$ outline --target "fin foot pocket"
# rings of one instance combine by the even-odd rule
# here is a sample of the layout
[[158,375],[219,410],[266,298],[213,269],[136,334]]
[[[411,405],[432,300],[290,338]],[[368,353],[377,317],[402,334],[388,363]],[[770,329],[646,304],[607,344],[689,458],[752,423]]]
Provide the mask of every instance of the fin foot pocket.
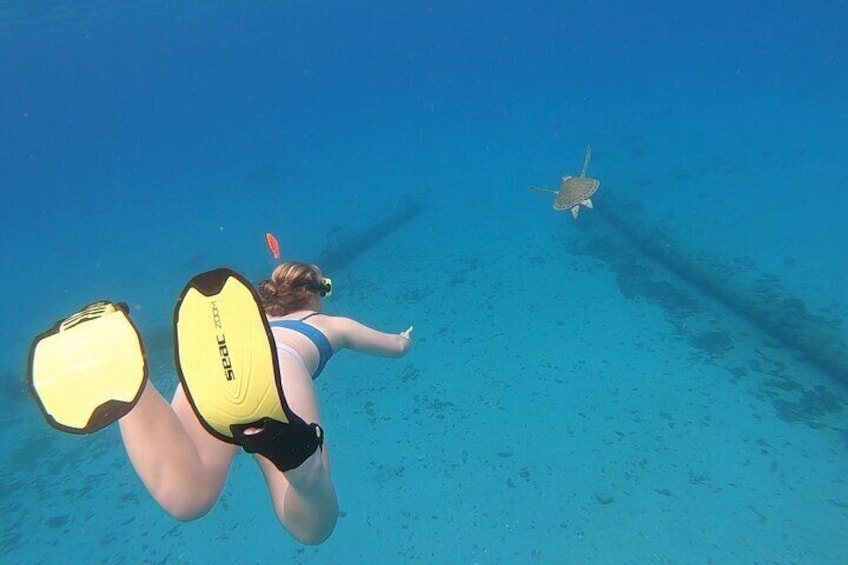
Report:
[[[259,454],[270,460],[282,473],[297,468],[318,450],[323,445],[324,437],[323,429],[317,423],[308,424],[297,415],[292,414],[292,420],[288,423],[266,418],[252,424],[231,425],[233,436],[246,452],[254,454]],[[245,430],[252,427],[261,428],[257,433],[245,434]]]

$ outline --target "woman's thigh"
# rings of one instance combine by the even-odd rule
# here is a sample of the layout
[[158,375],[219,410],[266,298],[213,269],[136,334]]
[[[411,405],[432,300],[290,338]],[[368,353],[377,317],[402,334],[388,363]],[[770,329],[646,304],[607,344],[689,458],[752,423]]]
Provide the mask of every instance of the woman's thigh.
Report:
[[238,446],[221,441],[210,434],[201,424],[191,406],[181,385],[178,385],[171,403],[173,409],[196,448],[198,456],[206,477],[217,485],[218,491],[222,488],[232,462],[238,452]]

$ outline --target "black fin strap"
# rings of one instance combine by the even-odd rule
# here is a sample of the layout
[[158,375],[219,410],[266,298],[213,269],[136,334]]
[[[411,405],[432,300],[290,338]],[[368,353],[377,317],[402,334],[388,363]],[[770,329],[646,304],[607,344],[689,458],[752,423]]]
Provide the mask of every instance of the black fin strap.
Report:
[[[319,448],[323,446],[324,436],[323,429],[316,423],[308,424],[296,414],[290,413],[291,421],[287,424],[267,417],[250,424],[234,424],[230,426],[234,439],[247,452],[253,454],[257,453],[269,459],[282,473],[297,468]],[[249,428],[258,428],[262,430],[254,434],[245,434],[244,431]]]

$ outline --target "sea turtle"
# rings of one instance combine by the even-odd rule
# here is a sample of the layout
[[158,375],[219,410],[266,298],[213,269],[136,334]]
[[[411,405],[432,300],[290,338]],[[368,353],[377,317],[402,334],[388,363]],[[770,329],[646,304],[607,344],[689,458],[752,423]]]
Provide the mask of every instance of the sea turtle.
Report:
[[599,189],[600,181],[586,176],[592,154],[592,147],[590,143],[587,147],[583,168],[580,177],[566,176],[562,178],[562,183],[559,191],[531,186],[531,190],[542,193],[554,194],[556,198],[553,206],[554,210],[563,211],[570,209],[574,220],[578,219],[580,204],[588,208],[594,208],[590,197]]

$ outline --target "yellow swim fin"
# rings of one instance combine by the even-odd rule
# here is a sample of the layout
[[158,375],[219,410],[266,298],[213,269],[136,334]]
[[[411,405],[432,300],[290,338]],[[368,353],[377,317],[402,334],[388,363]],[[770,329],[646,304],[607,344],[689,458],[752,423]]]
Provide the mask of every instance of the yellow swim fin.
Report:
[[265,417],[288,425],[294,417],[286,403],[282,389],[274,339],[255,290],[244,277],[230,269],[218,269],[195,276],[186,286],[177,303],[174,315],[176,365],[179,378],[196,415],[207,431],[217,438],[230,443],[237,443],[232,426],[240,427],[258,422]]
[[148,370],[140,335],[128,315],[126,305],[100,301],[87,306],[79,312],[57,323],[50,329],[36,337],[30,350],[28,377],[30,388],[47,420],[53,427],[69,433],[86,434],[95,432],[127,414],[138,401],[148,377]]

